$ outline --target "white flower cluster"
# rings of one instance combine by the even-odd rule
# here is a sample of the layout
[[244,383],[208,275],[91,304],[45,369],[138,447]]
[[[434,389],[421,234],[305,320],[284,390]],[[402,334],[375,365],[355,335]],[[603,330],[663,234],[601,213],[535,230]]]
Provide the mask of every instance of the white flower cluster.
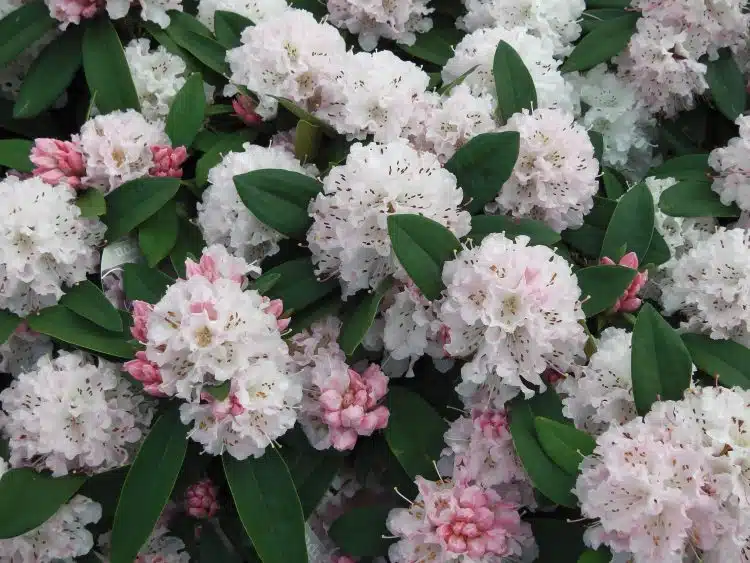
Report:
[[735,203],[741,210],[746,212],[750,211],[750,116],[741,116],[735,121],[739,128],[739,136],[731,139],[726,147],[721,147],[713,150],[709,157],[709,164],[717,173],[711,188],[720,196],[722,203],[728,205]]
[[64,185],[52,186],[37,178],[22,180],[12,176],[8,176],[0,182],[0,198],[4,203],[3,219],[0,223],[0,307],[24,317],[33,311],[56,304],[64,293],[63,285],[71,286],[86,279],[98,264],[99,254],[96,247],[103,241],[105,226],[97,219],[82,219],[80,209],[75,203],[75,190]]
[[584,517],[598,519],[598,525],[586,531],[587,541],[595,547],[604,543],[616,554],[629,555],[640,563],[681,563],[694,555],[701,561],[742,561],[750,548],[750,449],[748,445],[748,408],[750,393],[737,388],[701,387],[687,390],[684,400],[657,402],[646,416],[621,425],[615,423],[598,438],[594,454],[585,459],[575,488]]
[[286,0],[200,0],[198,6],[197,19],[210,29],[214,29],[214,19],[216,11],[226,11],[234,13],[244,17],[257,24],[268,18],[277,16],[288,9],[288,5]]
[[545,389],[545,384],[540,376],[549,366],[564,373],[583,352],[586,336],[579,322],[584,316],[579,302],[580,290],[568,263],[545,246],[529,246],[529,237],[519,235],[514,242],[501,234],[491,234],[477,247],[463,249],[454,260],[446,263],[443,272],[443,280],[446,286],[445,297],[438,314],[439,320],[449,329],[445,349],[450,355],[469,359],[460,370],[464,381],[457,390],[464,396],[471,396],[480,385],[490,389],[493,401],[500,406],[521,391],[528,397],[535,392],[526,383]]
[[376,289],[387,276],[394,274],[403,278],[406,274],[393,255],[387,224],[388,215],[400,213],[416,213],[439,222],[460,238],[470,231],[470,217],[468,212],[458,210],[464,196],[453,175],[442,167],[434,154],[413,150],[403,139],[387,144],[352,145],[345,164],[333,168],[324,180],[323,191],[310,205],[310,213],[313,219],[307,238],[318,273],[322,275],[338,274],[346,298],[361,289]]
[[94,360],[82,352],[68,352],[60,351],[54,359],[49,354],[39,359],[35,369],[21,374],[0,395],[2,406],[0,421],[3,433],[9,440],[10,462],[13,467],[31,466],[50,469],[54,475],[64,475],[73,472],[97,473],[126,465],[131,459],[153,416],[153,405],[138,394],[133,386],[123,378],[115,365],[101,359]]
[[302,166],[294,156],[284,148],[276,146],[266,148],[248,143],[243,146],[243,152],[231,152],[224,156],[221,162],[210,170],[208,176],[208,186],[202,195],[202,201],[198,205],[198,222],[207,245],[221,244],[234,255],[252,262],[274,254],[278,251],[278,241],[282,238],[281,234],[260,222],[240,200],[234,181],[234,176],[262,169],[281,169],[313,176],[317,171],[314,166]]
[[15,377],[24,372],[32,370],[39,359],[52,352],[53,346],[51,339],[47,336],[34,333],[30,330],[18,329],[9,336],[7,341],[0,346],[0,373],[8,373]]

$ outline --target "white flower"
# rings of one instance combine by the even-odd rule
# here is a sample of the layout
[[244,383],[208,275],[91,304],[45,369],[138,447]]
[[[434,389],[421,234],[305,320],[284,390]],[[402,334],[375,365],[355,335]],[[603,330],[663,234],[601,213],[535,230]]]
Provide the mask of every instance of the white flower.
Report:
[[310,205],[309,211],[313,218],[313,224],[308,233],[307,238],[318,273],[322,275],[339,274],[345,299],[360,289],[377,288],[381,281],[391,274],[404,275],[393,254],[387,228],[387,218],[390,214],[407,213],[419,214],[443,224],[460,238],[470,231],[470,215],[459,209],[463,196],[454,176],[442,167],[433,154],[415,151],[403,139],[387,144],[352,145],[346,163],[333,168],[324,181],[324,190]]
[[727,146],[714,149],[709,155],[709,164],[718,174],[712,185],[712,190],[719,194],[721,200],[726,206],[735,203],[742,211],[750,211],[750,116],[739,116],[735,122],[739,127],[739,137],[731,138]]
[[85,526],[99,521],[102,514],[101,505],[84,496],[77,495],[61,506],[53,516],[37,528],[17,537],[0,540],[0,559],[5,563],[51,563],[55,561],[70,561],[75,557],[84,556],[90,552],[94,544],[92,534]]
[[0,198],[4,203],[3,220],[0,224],[0,306],[22,316],[40,308],[54,305],[63,294],[62,286],[75,284],[86,279],[86,275],[95,270],[99,257],[95,247],[102,241],[105,227],[98,219],[83,219],[79,208],[75,203],[75,191],[65,185],[52,186],[35,177],[23,181],[9,175],[0,182]]
[[423,33],[432,29],[432,20],[426,16],[435,10],[428,6],[430,0],[328,0],[327,6],[331,23],[338,27],[347,29],[350,33],[357,34],[360,46],[366,51],[372,51],[376,46],[380,37],[394,40],[399,43],[410,45],[414,44],[417,33]]
[[244,86],[259,96],[261,104],[256,110],[265,119],[274,117],[277,105],[272,96],[284,97],[301,104],[311,110],[325,102],[323,88],[332,84],[336,75],[340,72],[341,61],[346,55],[346,47],[343,39],[336,28],[326,23],[318,23],[309,12],[290,8],[277,16],[246,28],[242,34],[242,45],[227,52],[227,59],[232,73],[231,81]]
[[148,39],[143,38],[131,40],[124,49],[125,55],[141,106],[141,112],[145,119],[152,121],[164,118],[168,115],[173,99],[186,81],[185,75],[186,69],[185,63],[180,57],[169,52],[162,46],[150,51],[150,43]]
[[[162,28],[166,28],[170,24],[170,19],[167,12],[171,10],[183,11],[182,4],[182,0],[137,0],[137,4],[141,5],[141,19],[145,21],[150,21],[155,23]],[[131,0],[106,0],[106,7],[108,14],[111,19],[120,19],[126,16],[131,6]]]
[[281,169],[309,175],[314,175],[318,171],[309,166],[303,167],[295,157],[284,148],[273,146],[267,148],[246,143],[242,152],[232,152],[227,154],[218,165],[212,168],[208,173],[209,186],[202,194],[202,202],[198,204],[198,223],[207,244],[222,244],[234,255],[253,261],[275,254],[278,250],[278,241],[283,238],[281,234],[259,221],[241,201],[234,183],[234,176],[261,169]]
[[20,373],[33,369],[39,358],[52,352],[53,347],[52,340],[46,335],[38,334],[28,330],[17,330],[9,336],[7,341],[0,346],[0,372],[12,374],[16,378]]
[[632,387],[631,370],[631,333],[619,328],[607,327],[601,334],[596,351],[590,358],[588,364],[576,370],[575,376],[569,375],[559,383],[557,389],[563,396],[563,413],[574,421],[577,427],[596,434],[605,429],[613,422],[624,424],[636,416]]
[[572,49],[572,42],[578,38],[582,30],[578,22],[585,7],[584,0],[462,0],[468,12],[458,20],[457,25],[461,28],[471,32],[480,28],[499,27],[510,29],[516,27],[525,27],[535,36],[552,39],[556,55],[568,55]]
[[461,369],[463,381],[458,390],[464,396],[472,395],[478,385],[489,388],[496,404],[501,405],[521,390],[528,397],[535,392],[525,385],[524,380],[543,389],[545,385],[540,376],[548,366],[563,372],[569,368],[576,356],[582,356],[586,337],[580,322],[584,317],[579,301],[580,290],[567,262],[545,246],[528,246],[529,238],[521,235],[513,242],[501,234],[490,234],[479,246],[462,250],[455,259],[444,264],[443,279],[446,286],[445,297],[437,316],[450,329],[445,349],[451,355],[470,359]]
[[442,78],[444,83],[452,82],[476,66],[477,68],[465,78],[464,84],[468,85],[474,95],[489,95],[495,98],[496,90],[492,71],[495,52],[498,44],[501,40],[506,42],[517,51],[530,73],[535,85],[539,108],[555,107],[574,113],[578,111],[578,103],[574,98],[572,86],[567,83],[558,69],[561,63],[554,58],[554,44],[549,37],[534,37],[521,27],[510,29],[498,27],[490,29],[480,29],[464,37],[455,47],[455,54],[442,69]]
[[[140,550],[134,563],[189,563],[190,556],[183,541],[176,536],[168,535],[171,531],[157,521],[156,527],[152,532],[145,544]],[[104,553],[103,563],[110,563],[110,559],[107,556],[110,549],[111,541],[111,532],[100,535],[97,542],[100,548]],[[165,511],[169,509],[169,504]]]
[[628,170],[636,163],[641,168],[647,168],[650,164],[652,149],[650,137],[655,124],[649,113],[640,101],[634,88],[616,74],[608,71],[605,64],[600,64],[584,74],[571,73],[568,77],[581,99],[589,108],[579,122],[588,130],[596,131],[602,134],[604,143],[602,164]]
[[79,137],[74,137],[74,141],[79,142],[84,156],[87,176],[84,180],[85,185],[93,185],[101,189],[106,193],[118,187],[127,181],[147,176],[154,163],[151,147],[155,145],[170,145],[169,140],[164,130],[164,124],[160,121],[149,122],[139,113],[133,110],[127,110],[97,116],[84,123]]
[[708,333],[714,339],[733,339],[745,345],[750,345],[750,232],[743,229],[730,229],[719,228],[716,233],[705,240],[698,242],[695,247],[678,259],[671,270],[672,276],[669,284],[663,287],[663,304],[667,315],[681,310],[688,318],[684,324],[689,331]]
[[53,359],[50,355],[40,358],[35,369],[22,374],[16,379],[0,395],[3,432],[9,438],[10,462],[14,467],[31,466],[50,469],[57,477],[73,471],[95,473],[127,465],[151,420],[153,412],[152,404],[142,398],[114,364],[101,359],[95,360],[79,351],[70,353],[62,351]]
[[593,206],[593,197],[598,189],[597,177],[599,165],[594,155],[594,149],[585,129],[574,122],[573,116],[558,109],[541,109],[530,113],[526,111],[513,115],[502,131],[518,131],[520,135],[519,155],[511,177],[506,181],[495,200],[500,210],[517,217],[529,217],[543,221],[558,232],[570,227],[582,226],[584,216]]
[[197,19],[210,29],[214,30],[214,17],[216,11],[228,11],[245,17],[252,21],[256,25],[261,22],[278,16],[288,9],[288,5],[286,0],[199,0],[198,7]]

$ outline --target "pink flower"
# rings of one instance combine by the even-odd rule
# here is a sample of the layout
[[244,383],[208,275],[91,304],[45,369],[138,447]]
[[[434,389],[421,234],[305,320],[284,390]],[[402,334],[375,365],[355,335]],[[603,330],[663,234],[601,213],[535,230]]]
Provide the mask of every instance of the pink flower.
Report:
[[205,277],[208,281],[213,283],[219,279],[229,279],[237,283],[243,284],[246,282],[245,273],[250,267],[242,260],[233,257],[229,255],[225,248],[218,245],[214,245],[204,250],[198,263],[190,259],[186,259],[186,275],[187,279],[197,276]]
[[491,440],[503,439],[509,436],[508,424],[509,424],[508,418],[505,410],[485,410],[475,409],[471,411],[474,423],[474,427],[479,430],[484,437]]
[[131,328],[131,333],[134,338],[140,342],[145,343],[148,339],[148,335],[147,324],[149,315],[153,309],[152,305],[143,301],[135,300],[132,305],[133,326]]
[[330,377],[321,388],[319,400],[323,412],[322,419],[329,427],[331,440],[334,448],[341,451],[353,449],[359,436],[369,436],[376,430],[386,428],[390,414],[386,407],[377,404],[387,394],[388,379],[377,364],[371,364],[361,375],[352,369],[348,369],[348,384],[343,384],[342,379]]
[[65,29],[69,23],[79,24],[82,19],[86,19],[94,17],[105,3],[101,0],[52,0],[48,3],[50,10],[50,15],[62,23],[61,28]]
[[195,518],[208,519],[216,515],[219,509],[219,505],[217,501],[218,489],[209,478],[196,482],[188,488],[185,494],[185,505],[187,513]]
[[284,309],[282,300],[278,299],[273,300],[269,300],[268,304],[265,310],[265,312],[272,315],[277,318],[277,325],[280,332],[284,332],[288,327],[291,321],[291,318],[280,318],[283,313]]
[[262,119],[255,111],[257,104],[252,98],[246,95],[238,95],[233,99],[232,104],[236,116],[247,125],[252,126],[258,126],[262,121]]
[[238,416],[244,413],[246,409],[241,405],[238,397],[234,392],[230,393],[228,397],[221,401],[217,400],[214,396],[205,391],[201,393],[201,400],[211,405],[212,415],[219,423],[228,416]]
[[53,185],[63,182],[76,189],[82,189],[81,178],[86,175],[86,171],[82,153],[78,144],[68,141],[46,138],[35,139],[35,143],[31,150],[30,159],[35,166],[33,174],[40,177],[44,182]]
[[155,145],[151,147],[154,162],[154,166],[149,171],[150,176],[182,178],[183,173],[181,167],[187,158],[187,152],[184,146],[174,148],[168,145]]
[[[623,311],[624,312],[634,312],[639,308],[642,302],[636,295],[648,280],[648,271],[643,272],[638,272],[630,285],[619,299],[612,309],[613,312]],[[633,252],[629,252],[619,260],[619,265],[629,268],[637,270],[639,263],[637,255]],[[601,263],[605,265],[615,265],[614,261],[607,257],[601,258]]]
[[123,365],[123,369],[129,373],[134,378],[142,383],[144,392],[155,397],[164,397],[167,395],[160,390],[160,385],[163,383],[159,368],[156,364],[148,360],[144,351],[138,351],[136,354],[136,359],[127,362]]

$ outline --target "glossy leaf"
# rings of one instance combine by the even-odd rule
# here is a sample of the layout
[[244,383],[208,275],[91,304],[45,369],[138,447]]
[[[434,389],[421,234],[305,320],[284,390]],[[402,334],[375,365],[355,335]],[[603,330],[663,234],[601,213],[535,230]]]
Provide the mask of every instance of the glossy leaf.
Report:
[[138,230],[139,245],[150,267],[154,267],[170,254],[177,241],[179,228],[175,202],[171,200],[153,215],[141,224]]
[[729,120],[734,121],[744,112],[747,98],[746,87],[746,82],[742,71],[739,67],[730,49],[726,48],[719,51],[719,57],[715,60],[707,60],[706,65],[706,78],[712,98],[717,107]]
[[184,24],[186,20],[182,19],[178,20],[173,19],[170,26],[166,30],[168,35],[182,48],[211,70],[223,76],[227,76],[230,74],[228,65],[225,60],[226,56],[226,48],[211,37],[198,32],[190,26]]
[[717,378],[719,383],[728,387],[738,386],[750,391],[750,349],[736,342],[729,340],[716,340],[704,335],[685,333],[681,336],[695,365],[710,376]]
[[55,28],[60,23],[50,17],[48,8],[43,1],[32,1],[24,4],[7,14],[0,22],[0,68],[4,67],[49,31]]
[[388,547],[396,540],[390,536],[385,524],[389,513],[392,507],[387,505],[370,505],[352,508],[334,521],[330,528],[329,536],[342,552],[355,557],[371,557],[387,555]]
[[515,239],[519,235],[529,236],[531,245],[543,245],[550,246],[560,241],[560,234],[555,231],[540,221],[529,219],[521,219],[500,215],[478,215],[471,218],[471,232],[465,237],[472,240],[476,246],[490,233],[504,233],[507,238]]
[[625,248],[627,252],[635,252],[641,261],[650,245],[654,227],[655,219],[654,203],[652,195],[645,183],[640,183],[632,188],[620,198],[607,228],[600,253],[600,258],[606,256],[617,262],[621,256],[621,249]]
[[189,255],[199,259],[203,249],[206,245],[204,241],[200,229],[187,220],[178,218],[178,236],[175,244],[170,254],[170,261],[178,277],[185,277],[185,261]]
[[386,279],[376,291],[365,291],[363,295],[343,321],[339,337],[339,344],[342,350],[347,356],[351,356],[357,348],[374,321],[375,317],[378,312],[381,301],[385,294],[391,286],[390,282]]
[[34,167],[29,158],[30,152],[34,142],[23,139],[0,139],[0,165],[9,168],[28,173],[32,171]]
[[577,476],[580,463],[584,457],[592,454],[597,442],[588,434],[575,428],[571,423],[563,423],[538,416],[533,420],[538,440],[543,450],[552,461],[570,475]]
[[202,76],[198,73],[192,73],[173,100],[166,121],[166,132],[175,147],[181,146],[190,147],[196,135],[203,125],[206,105],[206,96],[204,90]]
[[619,17],[603,21],[581,39],[561,67],[561,72],[566,72],[587,70],[601,63],[607,62],[624,50],[636,29],[636,23],[640,15],[636,13],[627,13]]
[[127,182],[106,196],[107,212],[103,219],[108,228],[106,233],[108,240],[113,241],[133,230],[157,212],[176,194],[180,184],[180,180],[176,178],[162,177],[145,177]]
[[398,44],[399,48],[412,56],[427,62],[435,64],[441,67],[454,55],[454,48],[460,41],[464,37],[465,33],[457,29],[453,25],[447,26],[434,26],[428,31],[424,33],[416,33],[416,40],[412,45]]
[[330,279],[326,281],[319,281],[315,275],[314,268],[309,258],[301,258],[288,261],[267,271],[263,277],[277,274],[281,277],[269,290],[267,296],[282,299],[285,310],[301,311],[336,290],[339,285],[337,279]]
[[156,304],[164,295],[168,286],[175,282],[169,276],[157,270],[150,268],[143,264],[125,264],[123,267],[123,286],[126,297],[130,300],[138,300],[145,301],[152,304]]
[[530,111],[538,107],[536,90],[531,76],[520,55],[506,42],[501,40],[497,46],[493,61],[493,74],[495,82],[497,101],[497,114],[501,122],[506,122],[513,114],[518,113],[525,109]]
[[123,329],[121,317],[117,310],[109,301],[98,287],[90,281],[84,280],[67,290],[59,302],[60,305],[69,309],[78,315],[109,331],[121,333]]
[[101,216],[106,213],[106,202],[104,194],[99,190],[92,188],[90,188],[80,193],[76,199],[76,205],[80,208],[82,217],[89,218],[93,218]]
[[649,171],[648,176],[652,176],[658,178],[667,178],[671,177],[679,180],[702,177],[707,180],[710,174],[710,168],[708,164],[708,159],[709,155],[706,153],[698,153],[679,156],[668,160]]
[[245,28],[254,24],[251,20],[237,13],[221,10],[217,10],[214,14],[214,28],[216,39],[221,45],[227,49],[238,47],[241,43],[241,35]]
[[740,211],[735,204],[727,206],[722,203],[718,194],[711,189],[711,183],[709,179],[693,177],[679,181],[678,183],[668,188],[662,193],[658,203],[660,210],[668,215],[676,217],[739,217]]
[[629,286],[637,273],[634,269],[616,265],[597,265],[580,269],[575,272],[581,292],[582,308],[586,317],[591,317],[606,310],[611,309]]

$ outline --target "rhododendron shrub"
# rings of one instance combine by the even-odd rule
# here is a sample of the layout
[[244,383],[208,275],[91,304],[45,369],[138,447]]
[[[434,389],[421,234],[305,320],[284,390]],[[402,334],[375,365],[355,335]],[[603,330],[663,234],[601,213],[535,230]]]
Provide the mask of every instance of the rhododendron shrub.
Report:
[[0,562],[220,563],[741,563],[750,557],[750,4],[738,0],[0,0],[0,429]]

